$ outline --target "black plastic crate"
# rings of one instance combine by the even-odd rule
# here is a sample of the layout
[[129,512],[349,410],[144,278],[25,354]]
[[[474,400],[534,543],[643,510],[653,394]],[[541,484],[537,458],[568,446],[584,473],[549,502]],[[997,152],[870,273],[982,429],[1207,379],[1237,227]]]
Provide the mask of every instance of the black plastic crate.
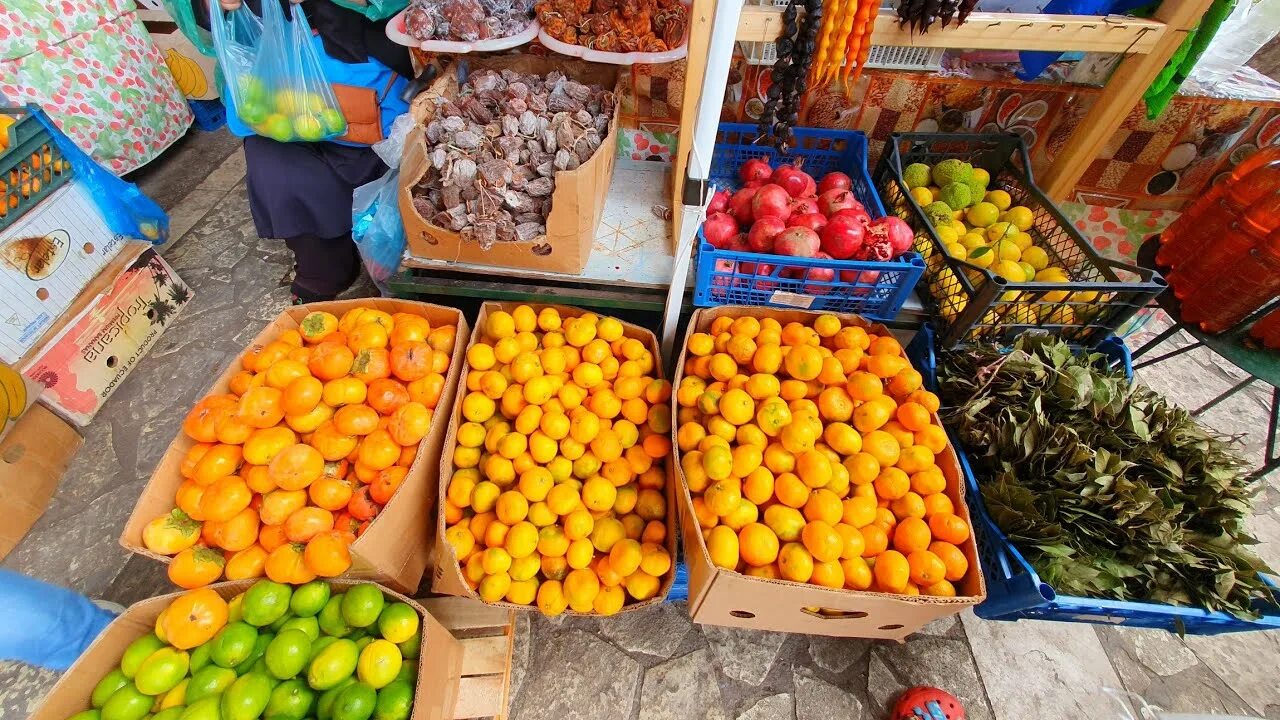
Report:
[[[925,276],[917,287],[938,328],[938,345],[945,348],[979,342],[1008,343],[1027,329],[1042,329],[1084,348],[1098,345],[1167,287],[1162,277],[1155,271],[1101,257],[1032,180],[1029,159],[1021,138],[1011,134],[976,134],[906,133],[893,135],[884,150],[875,174],[875,183],[888,212],[898,214],[916,233],[914,249],[926,260]],[[1069,282],[1036,281],[1014,282],[964,259],[950,256],[903,180],[903,168],[915,162],[931,165],[955,157],[990,173],[989,190],[1002,189],[1010,194],[1013,206],[1023,205],[1033,212],[1033,222],[1028,231],[1034,244],[1045,250],[1054,266],[1064,268]]]
[[37,115],[42,112],[33,106],[24,108],[0,107],[0,115],[8,116],[12,121],[3,132],[7,133],[5,148],[0,154],[0,231],[6,228],[72,177],[72,168],[63,156],[46,126]]

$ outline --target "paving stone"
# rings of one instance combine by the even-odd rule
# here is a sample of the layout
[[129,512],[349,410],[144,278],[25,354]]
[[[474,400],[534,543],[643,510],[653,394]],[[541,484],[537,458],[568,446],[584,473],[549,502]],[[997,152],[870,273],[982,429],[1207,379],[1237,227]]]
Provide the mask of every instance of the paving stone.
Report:
[[832,673],[843,673],[867,655],[872,643],[866,640],[813,635],[808,637],[808,654],[819,668]]
[[866,685],[873,717],[886,717],[899,695],[908,688],[921,685],[938,687],[954,695],[965,705],[966,717],[976,720],[990,720],[993,716],[987,704],[981,679],[968,645],[962,640],[922,636],[915,636],[902,644],[877,644],[872,649]]
[[1170,633],[1156,632],[1146,629],[1117,628],[1102,628],[1107,634],[1112,635],[1131,649],[1138,662],[1142,664],[1148,672],[1161,676],[1171,676],[1196,666],[1199,662],[1195,654],[1180,641],[1177,636]]
[[[512,654],[510,688],[508,697],[513,698],[518,696],[527,675],[531,653],[532,633],[530,617],[532,613],[522,612],[516,614]],[[425,583],[428,578],[424,578]]]
[[600,633],[622,649],[632,653],[641,653],[665,659],[671,657],[680,647],[692,626],[685,603],[663,603],[640,611],[625,613],[600,622]]
[[916,634],[943,637],[963,637],[963,628],[960,622],[959,614],[938,619],[926,625],[917,632]]
[[795,718],[795,699],[792,694],[783,693],[765,697],[737,716],[736,720],[787,720]]
[[641,680],[641,666],[614,646],[586,632],[574,629],[546,637],[543,646],[537,649],[533,662],[538,671],[530,674],[523,684],[513,717],[524,720],[626,720],[632,717],[633,707]]
[[708,651],[703,649],[668,661],[645,671],[638,720],[686,720],[690,718],[702,718],[706,720],[727,720],[720,692],[715,679],[715,673]]
[[960,616],[996,720],[1020,720],[1024,718],[1075,720],[1082,718],[1108,718],[1117,716],[1114,702],[1100,691],[1105,687],[1120,688],[1120,681],[1109,662],[1093,627],[1083,624],[1026,621],[1011,622],[982,620],[967,611]]
[[0,660],[0,718],[25,718],[30,716],[37,708],[43,698],[56,682],[61,674],[55,672],[13,661]]
[[859,720],[864,717],[863,703],[853,694],[837,687],[815,676],[809,669],[797,668],[795,675],[795,720]]
[[755,686],[760,685],[769,673],[786,639],[787,634],[708,625],[701,625],[700,628],[722,673],[728,677]]
[[1248,632],[1213,636],[1188,636],[1185,640],[1186,646],[1236,694],[1251,706],[1254,713],[1263,714],[1269,705],[1280,704],[1280,686],[1276,682],[1276,658],[1280,658],[1280,638],[1273,632]]
[[1226,714],[1240,716],[1252,715],[1254,711],[1219,678],[1205,666],[1197,662],[1194,666],[1170,676],[1153,675],[1124,649],[1112,651],[1112,646],[1104,639],[1111,662],[1123,684],[1123,689],[1140,696],[1148,703],[1169,712]]

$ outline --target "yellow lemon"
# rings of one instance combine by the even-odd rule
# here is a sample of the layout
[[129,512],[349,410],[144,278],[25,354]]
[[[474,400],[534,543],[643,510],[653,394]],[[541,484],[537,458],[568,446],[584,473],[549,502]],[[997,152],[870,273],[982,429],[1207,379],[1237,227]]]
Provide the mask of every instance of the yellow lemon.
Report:
[[984,201],[994,205],[1001,211],[1008,210],[1013,200],[1007,191],[1001,190],[991,190],[985,194]]
[[998,206],[988,201],[983,201],[975,204],[966,211],[966,218],[970,225],[977,227],[984,228],[993,224],[998,220],[1000,210]]
[[1002,261],[995,264],[992,268],[994,272],[1007,280],[1011,282],[1026,282],[1026,275],[1024,269],[1017,262],[1011,261]]
[[1034,219],[1034,214],[1029,208],[1020,205],[1009,208],[1005,213],[1002,219],[1006,220],[1016,227],[1021,231],[1026,231],[1032,226]]
[[922,207],[932,202],[933,202],[933,195],[927,187],[919,187],[911,189],[910,193],[911,197]]

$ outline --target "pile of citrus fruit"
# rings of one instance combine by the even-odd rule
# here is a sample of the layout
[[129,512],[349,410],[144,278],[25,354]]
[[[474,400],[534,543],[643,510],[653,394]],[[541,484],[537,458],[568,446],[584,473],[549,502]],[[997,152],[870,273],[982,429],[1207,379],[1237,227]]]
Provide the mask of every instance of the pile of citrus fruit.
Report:
[[212,588],[203,588],[180,595],[158,615],[154,630],[128,645],[118,665],[98,681],[91,694],[91,707],[68,720],[253,720],[260,717],[298,719],[317,716],[338,720],[404,720],[411,716],[421,641],[419,614],[412,606],[388,597],[374,584],[359,584],[333,595],[329,584],[319,580],[295,588],[262,579],[228,602]]
[[184,479],[175,495],[176,510],[149,522],[142,535],[146,549],[174,557],[169,566],[169,578],[184,589],[205,585],[225,576],[229,581],[264,576],[278,582],[301,583],[346,572],[351,563],[348,546],[360,535],[402,484],[432,423],[454,349],[456,326],[431,326],[424,316],[357,307],[339,318],[327,312],[309,312],[296,330],[286,330],[273,342],[249,348],[239,359],[243,369],[232,377],[227,392],[207,395],[187,415],[181,428],[195,443],[186,454],[179,469]]
[[627,336],[620,320],[588,313],[566,318],[557,308],[521,306],[487,313],[468,351],[465,392],[460,389],[452,474],[442,503],[448,543],[452,546],[467,582],[485,602],[535,603],[548,616],[566,611],[612,615],[627,603],[653,599],[673,566],[667,543],[666,462],[671,450],[670,384],[660,378],[656,360],[645,341]]
[[946,493],[947,481],[934,459],[948,446],[945,431],[933,420],[939,398],[921,387],[922,377],[903,356],[899,341],[828,314],[811,314],[808,324],[748,316],[715,318],[706,331],[689,335],[682,377],[676,389],[678,457],[710,558],[716,566],[754,576],[856,590],[952,596],[969,567],[960,546],[970,531]]

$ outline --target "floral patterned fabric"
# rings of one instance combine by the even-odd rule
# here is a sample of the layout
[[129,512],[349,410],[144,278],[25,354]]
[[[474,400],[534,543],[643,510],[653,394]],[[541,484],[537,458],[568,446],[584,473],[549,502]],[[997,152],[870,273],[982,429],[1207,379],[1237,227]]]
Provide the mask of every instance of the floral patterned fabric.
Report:
[[132,0],[0,0],[0,60],[13,60],[35,52],[41,48],[57,44],[77,34],[93,31],[104,20],[113,20],[137,8]]
[[150,161],[181,136],[192,123],[192,115],[162,56],[132,11],[111,20],[103,20],[90,31],[82,32],[54,45],[43,45],[36,51],[18,58],[0,61],[0,97],[6,105],[38,104],[46,111],[63,132],[99,162],[117,174],[127,173]]

